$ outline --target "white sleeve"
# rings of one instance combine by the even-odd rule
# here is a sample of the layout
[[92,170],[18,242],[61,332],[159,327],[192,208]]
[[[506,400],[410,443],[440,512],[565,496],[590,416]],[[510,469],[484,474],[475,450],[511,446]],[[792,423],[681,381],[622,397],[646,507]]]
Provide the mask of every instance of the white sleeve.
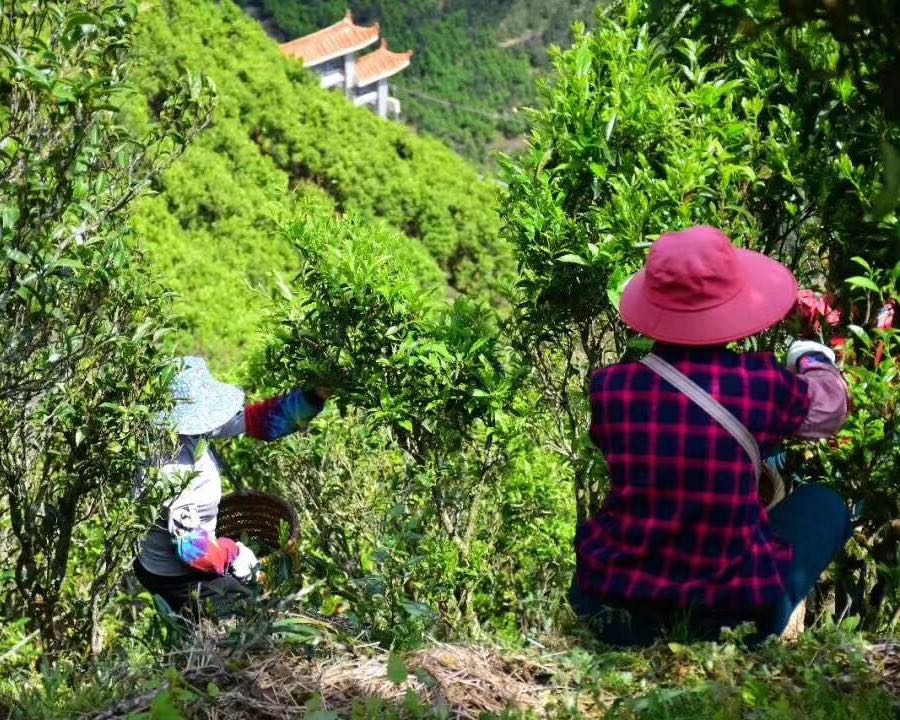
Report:
[[198,506],[197,490],[194,486],[199,478],[190,476],[196,474],[192,466],[176,463],[164,465],[160,470],[162,475],[182,488],[178,495],[167,504],[168,512],[168,532],[175,537],[179,537],[199,527],[200,521]]

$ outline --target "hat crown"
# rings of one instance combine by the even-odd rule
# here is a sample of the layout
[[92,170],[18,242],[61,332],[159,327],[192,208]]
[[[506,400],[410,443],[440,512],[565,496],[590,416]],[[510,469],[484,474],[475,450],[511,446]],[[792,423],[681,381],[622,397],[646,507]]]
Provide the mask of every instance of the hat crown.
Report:
[[172,381],[171,390],[174,401],[174,407],[165,420],[174,425],[179,434],[189,436],[203,435],[220,427],[236,415],[243,408],[244,394],[240,388],[220,382],[214,378],[205,360],[199,357],[187,356],[180,359],[181,369]]
[[206,362],[203,358],[192,356],[185,356],[178,359],[182,367],[173,380],[171,386],[171,391],[176,402],[193,402],[193,392],[196,385],[201,382],[213,379]]
[[649,255],[646,270],[646,288],[648,300],[663,309],[687,312],[711,308],[731,300],[744,288],[745,280],[736,250],[727,236],[716,228],[702,226],[663,235],[654,244]]

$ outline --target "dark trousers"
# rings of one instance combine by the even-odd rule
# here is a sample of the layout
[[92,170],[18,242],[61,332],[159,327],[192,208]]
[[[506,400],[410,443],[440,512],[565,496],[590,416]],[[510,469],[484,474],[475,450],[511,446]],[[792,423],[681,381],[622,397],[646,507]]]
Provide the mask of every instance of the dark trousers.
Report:
[[817,485],[802,485],[770,511],[771,525],[776,534],[793,547],[794,556],[787,582],[786,592],[774,607],[744,612],[735,611],[719,612],[703,609],[673,611],[655,607],[651,604],[635,605],[625,608],[611,606],[598,599],[584,595],[574,580],[570,592],[570,601],[574,609],[594,630],[602,641],[614,645],[649,645],[660,637],[680,627],[691,640],[716,639],[722,627],[734,627],[746,622],[755,622],[758,631],[751,640],[759,641],[770,635],[780,635],[787,625],[792,612],[809,594],[834,557],[841,551],[851,535],[850,513],[842,500],[833,490]]
[[142,566],[139,560],[135,559],[133,569],[138,580],[149,592],[161,596],[176,613],[180,612],[197,617],[201,615],[204,609],[211,606],[214,615],[221,616],[233,613],[241,603],[253,596],[252,590],[230,575],[221,576],[197,572],[193,572],[177,576],[164,576],[151,573]]

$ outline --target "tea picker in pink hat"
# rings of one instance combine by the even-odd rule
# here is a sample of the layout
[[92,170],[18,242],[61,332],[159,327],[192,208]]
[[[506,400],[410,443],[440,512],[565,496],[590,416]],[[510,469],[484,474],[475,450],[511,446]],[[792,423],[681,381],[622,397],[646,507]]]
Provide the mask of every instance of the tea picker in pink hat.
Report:
[[651,248],[646,266],[627,285],[619,308],[626,324],[657,342],[645,360],[597,369],[590,382],[591,438],[607,458],[612,488],[599,513],[579,528],[576,538],[576,577],[569,597],[577,613],[591,622],[603,640],[615,644],[648,644],[681,622],[697,638],[716,638],[721,627],[755,621],[759,637],[780,633],[850,535],[850,516],[841,498],[825,486],[804,485],[769,511],[760,502],[757,485],[762,463],[786,438],[819,439],[836,432],[847,419],[848,392],[829,348],[807,340],[793,343],[783,368],[770,353],[735,353],[725,346],[775,326],[794,309],[799,287],[789,269],[760,253],[735,248],[722,232],[708,226],[663,235]]

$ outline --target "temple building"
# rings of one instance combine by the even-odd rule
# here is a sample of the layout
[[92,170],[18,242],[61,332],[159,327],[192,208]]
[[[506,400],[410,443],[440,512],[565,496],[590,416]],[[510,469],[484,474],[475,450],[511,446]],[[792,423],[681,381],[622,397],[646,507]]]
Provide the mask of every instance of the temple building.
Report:
[[360,52],[378,42],[380,35],[380,27],[378,22],[368,27],[356,25],[349,10],[344,18],[337,23],[311,34],[280,45],[283,54],[302,61],[304,65],[319,76],[322,87],[328,89],[341,89],[356,105],[370,107],[382,118],[399,117],[401,109],[399,101],[390,95],[388,79],[409,66],[413,52],[398,53],[390,50],[383,39],[377,49],[358,56]]

